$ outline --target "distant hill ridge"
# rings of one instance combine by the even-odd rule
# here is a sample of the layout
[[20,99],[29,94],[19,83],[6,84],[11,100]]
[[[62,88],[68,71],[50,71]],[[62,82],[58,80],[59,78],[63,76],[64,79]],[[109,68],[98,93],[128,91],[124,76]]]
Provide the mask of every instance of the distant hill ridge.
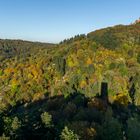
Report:
[[[119,25],[112,27],[105,28],[103,29],[97,30],[88,34],[87,37],[91,40],[93,40],[98,43],[107,48],[112,48],[110,49],[121,47],[122,45],[127,43],[128,44],[138,44],[139,46],[140,42],[140,24],[133,24],[129,25]],[[137,23],[140,23],[138,19]]]
[[65,39],[65,40],[60,43],[62,44],[67,44],[75,42],[79,40],[84,40],[82,39],[93,41],[102,46],[106,48],[113,49],[118,48],[124,45],[125,44],[135,44],[139,45],[140,43],[140,19],[134,22],[134,24],[126,25],[122,25],[122,24],[110,27],[99,29],[91,32],[86,35],[85,34],[77,35],[76,36],[69,39]]
[[[96,30],[91,32],[86,35],[85,34],[77,35],[71,38],[67,39],[66,39],[59,44],[67,43],[66,44],[83,39],[83,38],[86,39],[93,41],[102,45],[103,47],[113,49],[120,46],[125,43],[131,43],[140,44],[140,18],[133,23],[134,24],[126,25],[122,25],[122,24],[111,27],[104,28]],[[2,44],[8,44],[12,43],[14,47],[15,46],[21,44],[24,46],[24,45],[29,46],[38,46],[42,47],[49,46],[53,46],[56,44],[47,43],[35,42],[20,40],[1,39],[0,39],[0,51],[1,49]]]
[[9,58],[13,56],[20,55],[20,57],[22,53],[24,56],[24,57],[29,55],[30,53],[34,53],[38,52],[39,49],[44,49],[42,48],[50,47],[54,46],[54,44],[48,43],[32,42],[30,41],[18,40],[2,39],[0,39],[0,60],[2,60],[6,58]]

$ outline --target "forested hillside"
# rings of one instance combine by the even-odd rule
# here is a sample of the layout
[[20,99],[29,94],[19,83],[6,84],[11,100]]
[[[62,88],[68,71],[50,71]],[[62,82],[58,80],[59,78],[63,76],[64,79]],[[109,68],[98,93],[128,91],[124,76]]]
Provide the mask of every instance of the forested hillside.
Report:
[[45,50],[47,46],[48,47],[54,46],[52,45],[54,44],[45,43],[33,42],[18,40],[4,40],[0,39],[0,61],[4,60],[5,58],[9,58],[17,56],[20,57],[26,57],[30,55],[31,53],[33,54],[40,50],[44,48]]
[[58,44],[51,44],[34,42],[30,42],[18,40],[0,40],[0,121],[0,131],[1,139],[34,139],[63,140],[138,140],[140,139],[140,56],[140,22],[130,25],[119,25],[99,30],[92,32],[87,35],[78,35],[72,38],[65,40]]

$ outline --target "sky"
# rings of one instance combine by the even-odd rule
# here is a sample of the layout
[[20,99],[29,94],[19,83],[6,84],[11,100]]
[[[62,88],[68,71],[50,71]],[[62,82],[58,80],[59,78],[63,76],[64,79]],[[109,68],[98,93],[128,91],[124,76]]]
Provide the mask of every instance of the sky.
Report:
[[133,22],[140,17],[140,0],[0,0],[0,38],[5,39],[20,39],[34,41],[48,42],[53,43],[57,43],[63,40],[71,37],[78,34],[86,34],[89,32],[102,28],[119,24],[129,24]]

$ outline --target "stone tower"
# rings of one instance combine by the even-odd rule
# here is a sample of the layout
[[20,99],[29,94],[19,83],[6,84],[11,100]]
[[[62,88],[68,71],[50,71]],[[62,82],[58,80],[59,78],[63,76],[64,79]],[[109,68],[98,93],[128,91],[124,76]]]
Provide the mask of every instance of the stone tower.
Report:
[[101,97],[107,104],[108,102],[108,83],[106,82],[102,82],[101,85]]

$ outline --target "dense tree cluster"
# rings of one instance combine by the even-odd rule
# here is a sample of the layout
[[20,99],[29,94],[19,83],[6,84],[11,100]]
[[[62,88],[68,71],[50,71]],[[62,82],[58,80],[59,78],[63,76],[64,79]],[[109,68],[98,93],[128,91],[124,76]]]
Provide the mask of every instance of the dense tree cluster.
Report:
[[[140,25],[138,22],[137,24],[127,25],[128,26],[120,25],[99,30],[86,35],[78,35],[70,39],[65,40],[56,45],[52,44],[34,42],[30,42],[18,40],[0,40],[0,122],[0,139],[45,139],[52,140],[56,139],[69,140],[110,140],[114,139],[119,140],[125,140],[123,139],[134,140],[140,138],[140,84]],[[106,83],[106,86],[102,86],[102,83]]]

